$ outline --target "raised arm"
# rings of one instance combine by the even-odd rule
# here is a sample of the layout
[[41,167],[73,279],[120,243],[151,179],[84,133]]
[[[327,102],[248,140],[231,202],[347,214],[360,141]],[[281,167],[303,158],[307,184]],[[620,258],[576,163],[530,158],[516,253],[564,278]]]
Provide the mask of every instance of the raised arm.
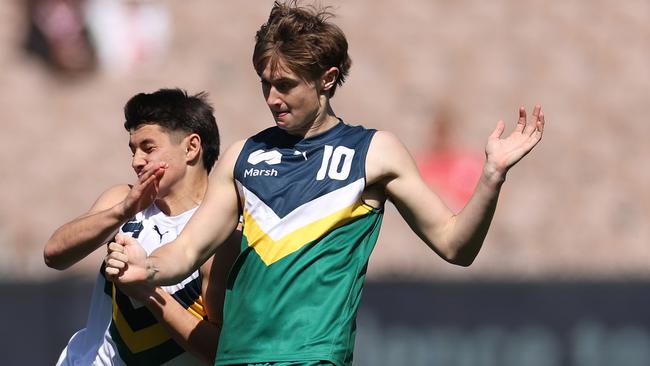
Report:
[[46,265],[54,269],[63,270],[83,259],[114,236],[120,226],[142,209],[152,203],[157,193],[157,183],[164,173],[165,165],[152,165],[144,169],[137,182],[132,186],[124,184],[110,188],[100,195],[88,212],[61,226],[55,231],[45,245],[43,254]]
[[106,274],[116,283],[146,282],[152,285],[170,285],[180,281],[204,263],[231,234],[238,224],[239,212],[239,202],[233,175],[234,166],[238,155],[243,145],[242,140],[225,151],[215,166],[210,179],[209,187],[202,202],[183,230],[175,240],[155,250],[147,257],[142,248],[134,238],[118,235],[115,242],[109,244],[109,253],[106,259]]
[[376,182],[384,185],[388,197],[396,206],[402,216],[417,235],[431,248],[443,258],[451,263],[466,266],[471,264],[480,250],[493,216],[501,186],[505,180],[507,171],[530,151],[541,139],[544,126],[544,117],[539,106],[535,106],[532,117],[527,121],[524,107],[520,109],[518,122],[513,132],[505,139],[501,138],[505,127],[503,122],[499,121],[486,146],[486,160],[481,177],[470,200],[456,216],[423,181],[411,156],[401,142],[391,134],[379,131],[373,139],[368,155],[367,168],[368,179],[370,183]]

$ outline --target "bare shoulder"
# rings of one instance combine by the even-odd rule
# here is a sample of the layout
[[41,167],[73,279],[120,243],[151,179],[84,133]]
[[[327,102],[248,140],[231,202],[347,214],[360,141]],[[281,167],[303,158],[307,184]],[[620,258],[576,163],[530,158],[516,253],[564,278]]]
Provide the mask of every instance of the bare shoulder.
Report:
[[219,174],[227,173],[228,176],[232,175],[232,171],[239,155],[243,147],[246,139],[237,141],[229,146],[220,156],[215,167],[215,171],[221,172]]
[[394,133],[386,131],[377,131],[373,137],[370,144],[368,154],[366,161],[366,173],[368,182],[373,183],[388,178],[395,177],[404,166],[404,164],[412,164],[412,159],[410,154],[400,139]]
[[241,151],[246,141],[246,139],[242,139],[237,141],[232,144],[226,149],[222,155],[223,158],[233,157],[236,159],[239,154]]

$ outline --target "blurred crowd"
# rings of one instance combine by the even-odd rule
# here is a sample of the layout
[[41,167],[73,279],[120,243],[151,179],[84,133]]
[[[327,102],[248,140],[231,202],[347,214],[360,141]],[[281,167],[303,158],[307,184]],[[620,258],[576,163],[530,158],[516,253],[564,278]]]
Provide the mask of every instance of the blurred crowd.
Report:
[[[393,131],[410,146],[425,178],[454,210],[461,210],[480,174],[485,141],[499,118],[513,126],[519,105],[542,104],[547,117],[547,132],[538,152],[509,175],[486,246],[473,266],[462,270],[440,263],[398,217],[391,205],[369,269],[370,278],[409,278],[442,279],[650,278],[650,174],[648,168],[650,125],[644,120],[650,100],[650,2],[639,0],[622,2],[577,0],[565,2],[463,0],[458,2],[419,0],[402,5],[390,0],[347,2],[336,0],[323,2],[336,7],[337,21],[349,36],[353,65],[349,79],[332,101],[347,122]],[[259,95],[257,78],[250,63],[253,35],[273,2],[242,4],[198,0],[191,3],[149,0],[28,0],[0,3],[0,64],[1,167],[0,214],[0,279],[41,279],[56,275],[42,263],[42,246],[53,229],[93,203],[89,201],[108,186],[134,179],[123,162],[130,158],[123,130],[121,108],[132,93],[179,86],[193,92],[208,91],[215,107],[225,146],[272,122]],[[96,270],[97,257],[76,269],[82,276]]]
[[42,60],[46,66],[57,72],[69,75],[77,75],[93,71],[98,67],[117,72],[132,70],[142,64],[148,63],[164,57],[169,40],[171,26],[167,7],[161,1],[141,1],[135,0],[123,1],[101,0],[27,0],[25,4],[26,16],[26,28],[24,46],[27,51]]

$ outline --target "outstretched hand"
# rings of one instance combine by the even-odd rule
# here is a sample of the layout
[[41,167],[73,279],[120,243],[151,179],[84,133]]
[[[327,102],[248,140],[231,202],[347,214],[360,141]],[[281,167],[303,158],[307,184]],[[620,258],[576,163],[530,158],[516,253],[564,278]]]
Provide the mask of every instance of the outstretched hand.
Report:
[[162,162],[147,164],[138,174],[138,181],[131,188],[128,194],[122,203],[125,217],[129,218],[133,217],[136,213],[145,209],[151,205],[157,197],[159,190],[159,183],[163,176],[169,164]]
[[516,126],[512,133],[507,137],[503,139],[501,137],[505,129],[505,125],[503,121],[499,121],[495,129],[489,137],[486,147],[486,165],[498,173],[504,174],[515,164],[531,151],[542,138],[545,123],[544,116],[540,106],[536,105],[534,108],[532,117],[527,120],[525,108],[522,106],[519,111],[519,118]]
[[146,262],[147,254],[143,247],[134,238],[121,234],[117,234],[114,242],[109,243],[107,248],[108,253],[105,259],[105,273],[110,280],[118,284],[129,284],[143,282],[147,280]]

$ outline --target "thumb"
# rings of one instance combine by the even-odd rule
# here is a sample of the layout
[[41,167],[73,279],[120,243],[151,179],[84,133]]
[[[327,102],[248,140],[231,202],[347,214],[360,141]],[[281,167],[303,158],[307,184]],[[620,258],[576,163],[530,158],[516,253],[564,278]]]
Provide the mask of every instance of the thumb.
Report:
[[115,237],[115,242],[121,245],[125,245],[126,243],[126,236],[121,233],[118,233]]

